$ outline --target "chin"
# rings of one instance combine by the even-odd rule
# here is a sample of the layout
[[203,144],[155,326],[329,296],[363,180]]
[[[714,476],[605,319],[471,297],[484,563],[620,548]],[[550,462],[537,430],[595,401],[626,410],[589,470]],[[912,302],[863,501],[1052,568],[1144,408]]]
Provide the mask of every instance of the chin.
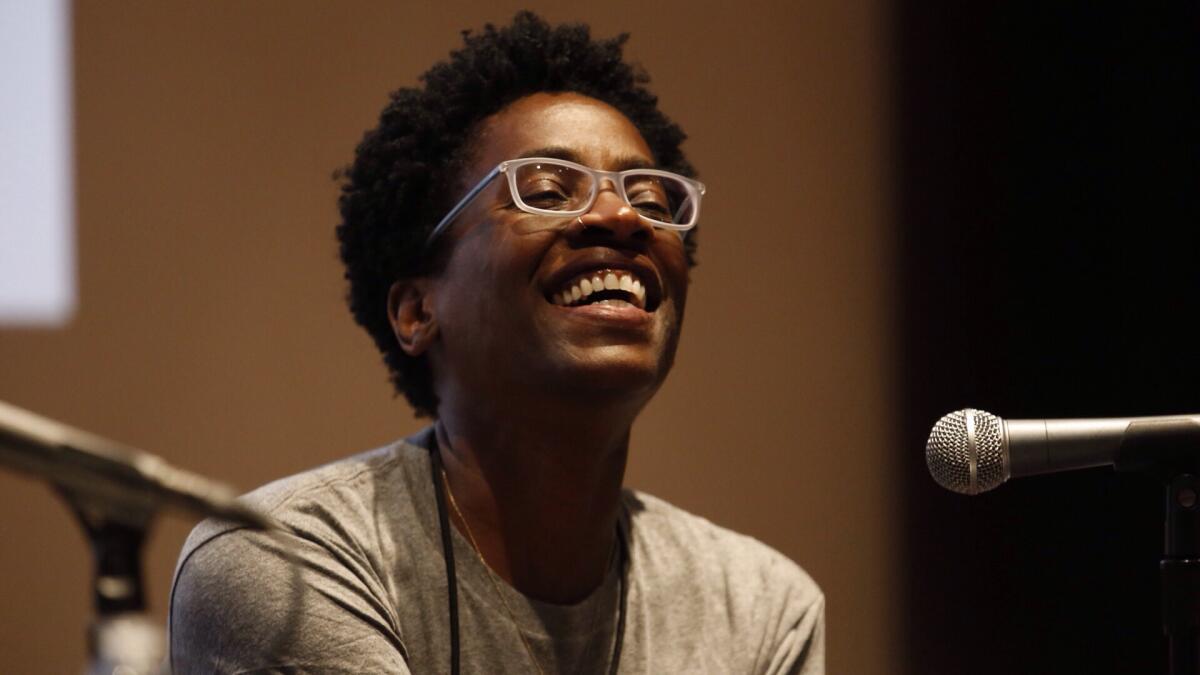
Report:
[[609,347],[592,348],[586,358],[576,360],[562,369],[563,381],[571,383],[566,387],[578,395],[606,397],[617,397],[643,405],[657,390],[665,379],[672,365],[673,354],[666,354],[657,357],[642,353],[631,353],[627,346],[614,345]]

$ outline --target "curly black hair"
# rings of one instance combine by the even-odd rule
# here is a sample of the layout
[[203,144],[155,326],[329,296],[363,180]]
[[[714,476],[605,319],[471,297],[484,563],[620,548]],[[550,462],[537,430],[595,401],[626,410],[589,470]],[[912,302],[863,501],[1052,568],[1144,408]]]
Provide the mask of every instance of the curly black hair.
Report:
[[[341,183],[337,232],[348,288],[347,303],[356,321],[370,334],[388,366],[396,391],[404,394],[419,416],[435,415],[438,403],[426,357],[411,357],[400,350],[387,315],[387,296],[394,281],[428,274],[435,263],[423,254],[424,243],[433,226],[460,196],[462,178],[480,123],[514,101],[537,92],[574,92],[607,102],[630,119],[647,142],[659,167],[693,177],[694,172],[680,148],[686,134],[657,109],[657,98],[645,88],[650,78],[641,68],[624,63],[622,51],[628,35],[594,41],[586,24],[552,26],[531,12],[519,12],[509,26],[498,28],[488,23],[480,34],[463,31],[464,46],[420,77],[424,86],[393,91],[376,128],[367,131],[357,148],[354,163],[337,173]],[[689,264],[694,264],[695,232],[686,237]]]

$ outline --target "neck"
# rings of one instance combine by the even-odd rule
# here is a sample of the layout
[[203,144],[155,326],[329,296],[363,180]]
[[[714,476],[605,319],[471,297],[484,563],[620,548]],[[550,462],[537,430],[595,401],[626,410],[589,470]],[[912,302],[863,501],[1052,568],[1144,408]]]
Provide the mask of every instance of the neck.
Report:
[[482,557],[495,573],[523,593],[538,600],[563,604],[579,601],[602,583],[615,547],[620,496],[633,413],[602,415],[593,410],[561,415],[525,414],[508,409],[497,415],[473,406],[456,406],[443,399],[437,424],[438,443],[450,490],[466,522],[450,513],[458,529],[472,536]]

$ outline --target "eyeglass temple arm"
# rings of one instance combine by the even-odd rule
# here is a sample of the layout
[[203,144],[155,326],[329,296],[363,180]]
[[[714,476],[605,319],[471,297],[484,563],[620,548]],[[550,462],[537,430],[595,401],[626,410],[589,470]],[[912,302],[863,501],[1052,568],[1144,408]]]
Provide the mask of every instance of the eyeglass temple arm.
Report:
[[430,245],[457,217],[471,202],[501,171],[503,165],[498,165],[471,189],[467,193],[439,222],[432,230],[426,241],[426,246]]
[[680,216],[689,205],[695,208],[694,203],[699,201],[698,197],[704,195],[706,191],[704,184],[697,183],[693,186],[696,193],[688,192],[686,199],[681,204],[677,211],[672,215],[673,221],[678,221]]
[[674,214],[672,214],[672,218],[673,222],[677,222],[679,219],[679,217],[684,211],[694,200],[693,196],[689,193],[686,198]]

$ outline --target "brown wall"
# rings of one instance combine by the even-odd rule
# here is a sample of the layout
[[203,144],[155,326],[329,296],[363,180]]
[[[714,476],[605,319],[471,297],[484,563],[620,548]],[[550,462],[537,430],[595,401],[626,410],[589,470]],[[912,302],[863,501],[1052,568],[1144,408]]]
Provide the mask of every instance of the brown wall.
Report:
[[[402,401],[393,398],[373,347],[345,311],[332,231],[336,218],[331,170],[345,163],[392,88],[405,85],[457,43],[459,29],[508,20],[518,4],[474,2],[88,2],[75,6],[78,220],[81,302],[75,320],[64,330],[0,329],[0,398],[162,455],[168,460],[245,488],[393,439],[419,427]],[[553,20],[587,20],[600,36],[633,30],[628,52],[651,72],[664,109],[691,133],[688,150],[710,188],[701,252],[678,363],[670,381],[636,425],[628,483],[766,541],[798,561],[823,585],[829,600],[829,666],[837,673],[889,673],[898,656],[897,493],[885,477],[897,460],[884,442],[892,428],[892,271],[886,169],[885,8],[876,0],[757,3],[635,2],[612,0],[567,12],[560,3],[522,2]],[[83,637],[90,611],[88,550],[66,510],[43,485],[0,471],[0,673],[76,672],[85,659]],[[161,520],[146,555],[152,609],[163,617],[174,556],[192,522],[174,515]]]

